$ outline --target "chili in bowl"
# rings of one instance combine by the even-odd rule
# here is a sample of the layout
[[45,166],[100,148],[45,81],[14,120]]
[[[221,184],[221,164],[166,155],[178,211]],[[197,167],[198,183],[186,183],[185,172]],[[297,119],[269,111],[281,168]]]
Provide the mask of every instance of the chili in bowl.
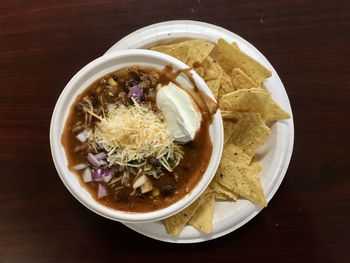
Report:
[[221,157],[223,138],[222,120],[213,96],[203,80],[183,63],[174,58],[154,51],[144,50],[128,50],[113,53],[99,58],[90,63],[77,73],[66,86],[57,102],[52,118],[50,132],[50,142],[53,159],[60,177],[70,192],[82,203],[94,212],[111,219],[124,222],[148,222],[163,219],[180,211],[197,199],[209,184],[215,173]]

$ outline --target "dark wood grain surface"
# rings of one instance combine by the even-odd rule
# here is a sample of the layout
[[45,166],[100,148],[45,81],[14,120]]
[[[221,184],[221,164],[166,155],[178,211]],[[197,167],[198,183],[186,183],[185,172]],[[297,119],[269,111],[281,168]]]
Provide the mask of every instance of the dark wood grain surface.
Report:
[[[350,1],[286,1],[256,1],[152,0],[36,1],[0,0],[0,158],[1,162],[0,199],[0,262],[216,262],[350,262],[350,65]],[[77,71],[93,59],[101,55],[117,41],[138,28],[154,23],[173,19],[190,19],[208,22],[224,27],[248,40],[266,56],[278,72],[286,88],[293,108],[295,127],[295,143],[293,156],[284,181],[269,206],[250,222],[235,232],[213,241],[197,244],[178,245],[159,242],[135,233],[119,223],[102,218],[83,207],[67,190],[59,178],[51,158],[49,143],[49,124],[55,103],[64,86]]]

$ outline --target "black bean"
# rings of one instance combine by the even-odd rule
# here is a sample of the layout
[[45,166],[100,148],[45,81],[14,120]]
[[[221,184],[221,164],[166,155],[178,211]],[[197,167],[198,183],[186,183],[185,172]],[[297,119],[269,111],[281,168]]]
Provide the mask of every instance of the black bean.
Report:
[[118,201],[122,201],[124,202],[128,201],[129,197],[129,195],[126,191],[122,191],[120,192],[115,194],[114,196],[114,200]]
[[141,199],[146,199],[147,196],[145,194],[139,193],[138,192],[137,197]]
[[160,164],[159,160],[154,157],[149,157],[148,160],[151,165],[155,166],[159,166]]
[[166,196],[166,197],[169,196],[173,195],[176,189],[174,185],[163,185],[165,186],[161,186],[159,190],[160,190],[161,195]]
[[76,105],[75,109],[78,114],[80,114],[84,112],[84,109],[82,104],[80,103]]
[[93,107],[96,108],[99,106],[99,102],[98,98],[95,98],[92,102]]
[[94,97],[98,94],[95,93],[97,92],[93,90],[94,91],[89,92],[89,96],[93,98]]
[[139,81],[141,80],[140,75],[140,74],[137,69],[131,69],[129,73],[129,74],[133,80],[134,79],[135,81]]

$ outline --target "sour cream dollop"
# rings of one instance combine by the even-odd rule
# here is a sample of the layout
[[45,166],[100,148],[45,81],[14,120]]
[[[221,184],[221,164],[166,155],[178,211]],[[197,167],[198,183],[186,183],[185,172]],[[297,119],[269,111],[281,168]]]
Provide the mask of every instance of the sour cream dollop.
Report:
[[169,84],[162,87],[158,89],[156,99],[157,106],[163,114],[164,118],[167,123],[168,130],[171,136],[173,136],[175,141],[182,143],[186,143],[193,140],[195,136],[197,131],[200,127],[202,119],[202,116],[196,104],[188,93],[173,83],[171,81]]

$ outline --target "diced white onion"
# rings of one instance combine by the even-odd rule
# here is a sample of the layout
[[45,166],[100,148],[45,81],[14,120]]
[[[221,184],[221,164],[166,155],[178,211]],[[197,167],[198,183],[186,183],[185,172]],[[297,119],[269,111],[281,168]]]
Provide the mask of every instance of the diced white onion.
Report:
[[146,193],[153,190],[153,187],[150,181],[149,180],[148,178],[145,183],[141,186],[141,193]]
[[111,173],[107,174],[109,175],[103,176],[103,180],[107,183],[108,182],[112,179],[112,174]]
[[147,179],[148,178],[144,175],[141,176],[134,182],[133,187],[135,189],[139,187],[145,183]]
[[81,170],[85,169],[88,165],[83,163],[79,164],[78,164],[73,167],[73,169],[77,170]]
[[85,169],[82,176],[83,178],[83,182],[87,183],[92,181],[92,173],[90,168],[89,167]]
[[107,196],[108,194],[106,189],[103,185],[99,184],[98,189],[98,198],[101,198]]
[[85,130],[83,131],[77,135],[76,136],[77,139],[82,142],[86,142],[86,141],[89,137],[91,133],[91,131],[89,130]]

